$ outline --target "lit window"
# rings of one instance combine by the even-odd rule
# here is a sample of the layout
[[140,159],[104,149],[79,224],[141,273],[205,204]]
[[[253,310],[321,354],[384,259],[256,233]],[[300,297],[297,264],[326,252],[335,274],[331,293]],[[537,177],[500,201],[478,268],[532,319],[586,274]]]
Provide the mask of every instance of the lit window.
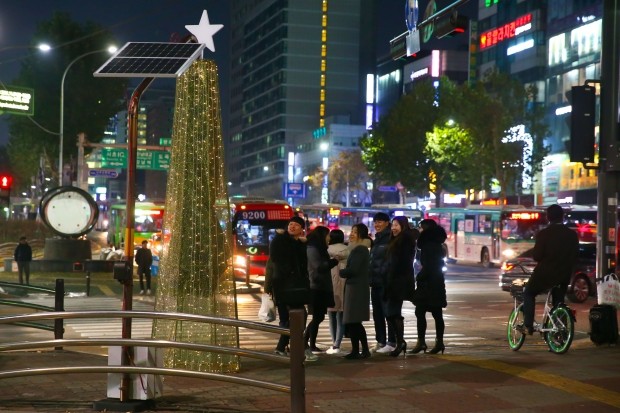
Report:
[[321,56],[324,57],[325,57],[327,52],[326,51],[327,46],[324,43],[321,47]]
[[322,42],[326,42],[327,40],[327,32],[324,28],[322,31],[321,40]]
[[321,89],[320,94],[320,101],[324,102],[325,100],[325,89]]
[[325,74],[321,74],[321,87],[325,87],[326,82],[326,78]]
[[324,14],[322,17],[322,27],[326,27],[327,25],[327,15]]
[[321,104],[320,105],[320,115],[322,118],[325,114],[325,104],[323,103]]
[[324,72],[326,71],[326,61],[327,60],[323,59],[321,61],[321,71]]

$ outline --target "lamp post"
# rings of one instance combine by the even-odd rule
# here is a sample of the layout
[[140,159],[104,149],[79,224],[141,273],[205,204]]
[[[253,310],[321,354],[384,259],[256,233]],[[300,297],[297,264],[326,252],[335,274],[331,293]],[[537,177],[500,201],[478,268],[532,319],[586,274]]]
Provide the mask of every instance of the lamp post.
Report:
[[80,55],[71,61],[67,66],[64,71],[61,82],[60,109],[60,116],[59,139],[59,162],[58,166],[59,182],[59,186],[62,186],[63,162],[63,149],[64,127],[64,85],[67,74],[72,65],[81,59],[85,57],[90,55],[99,53],[104,52],[114,53],[116,51],[116,47],[112,46],[106,49],[102,49],[88,52]]

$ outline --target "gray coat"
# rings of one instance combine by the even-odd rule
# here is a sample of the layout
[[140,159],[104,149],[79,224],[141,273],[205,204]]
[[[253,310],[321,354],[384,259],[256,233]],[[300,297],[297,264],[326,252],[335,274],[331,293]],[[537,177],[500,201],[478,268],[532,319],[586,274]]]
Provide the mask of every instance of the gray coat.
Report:
[[344,295],[344,304],[343,323],[356,323],[370,320],[369,304],[370,300],[369,277],[369,264],[370,256],[367,245],[361,244],[351,250],[347,262],[347,266],[340,271],[340,276],[346,279]]

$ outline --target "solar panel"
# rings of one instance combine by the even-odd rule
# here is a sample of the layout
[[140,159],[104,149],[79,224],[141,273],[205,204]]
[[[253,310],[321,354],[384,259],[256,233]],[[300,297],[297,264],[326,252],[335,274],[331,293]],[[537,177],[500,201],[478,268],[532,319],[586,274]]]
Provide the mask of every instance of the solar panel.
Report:
[[94,77],[176,77],[180,75],[200,56],[205,46],[200,43],[157,43],[131,42],[126,44],[113,56],[94,72]]

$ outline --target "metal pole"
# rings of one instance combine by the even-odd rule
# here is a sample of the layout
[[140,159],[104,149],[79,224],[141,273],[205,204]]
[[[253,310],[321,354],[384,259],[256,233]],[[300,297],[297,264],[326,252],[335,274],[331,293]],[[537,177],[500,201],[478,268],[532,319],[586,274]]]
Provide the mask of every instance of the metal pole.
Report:
[[[56,279],[55,284],[55,303],[54,307],[55,311],[64,311],[64,297],[65,293],[64,284],[64,279]],[[64,329],[63,323],[63,319],[54,319],[54,337],[56,340],[63,339]],[[55,347],[55,350],[62,350],[64,347]]]
[[86,56],[109,50],[107,49],[102,49],[85,53],[77,57],[68,64],[63,74],[61,82],[60,107],[60,116],[59,139],[59,162],[58,166],[59,186],[62,186],[63,170],[63,161],[64,129],[64,86],[66,77],[69,70],[74,63]]
[[290,375],[291,397],[291,413],[306,413],[305,398],[305,378],[304,355],[305,346],[303,336],[304,327],[305,310],[303,309],[291,309],[289,313],[290,327]]
[[618,95],[620,84],[618,75],[620,68],[619,56],[620,38],[620,0],[604,0],[603,9],[601,63],[600,126],[600,168],[598,182],[598,210],[597,249],[597,277],[601,277],[609,273],[612,267],[612,262],[616,257],[616,244],[618,189],[620,166],[620,160],[618,154]]

